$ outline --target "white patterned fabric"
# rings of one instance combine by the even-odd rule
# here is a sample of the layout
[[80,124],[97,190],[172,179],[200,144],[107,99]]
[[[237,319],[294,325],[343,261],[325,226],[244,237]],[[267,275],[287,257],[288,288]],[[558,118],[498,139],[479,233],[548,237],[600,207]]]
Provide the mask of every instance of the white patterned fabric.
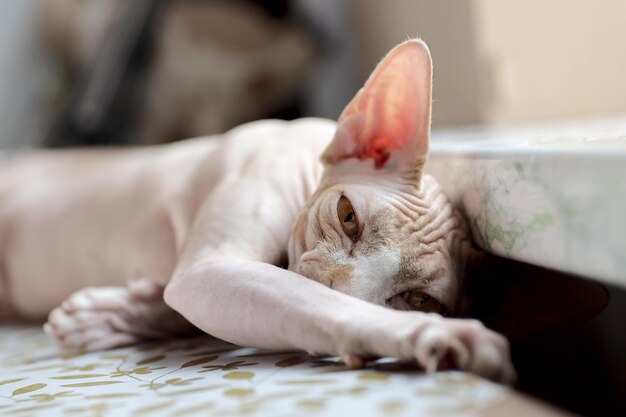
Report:
[[0,326],[0,416],[116,416],[226,416],[235,415],[268,416],[411,416],[449,415],[462,416],[480,415],[482,411],[503,401],[509,390],[469,374],[450,372],[427,375],[415,368],[383,360],[364,370],[349,370],[335,357],[314,357],[298,352],[280,352],[238,347],[207,336],[151,342],[125,348],[66,357],[60,356],[40,327]]

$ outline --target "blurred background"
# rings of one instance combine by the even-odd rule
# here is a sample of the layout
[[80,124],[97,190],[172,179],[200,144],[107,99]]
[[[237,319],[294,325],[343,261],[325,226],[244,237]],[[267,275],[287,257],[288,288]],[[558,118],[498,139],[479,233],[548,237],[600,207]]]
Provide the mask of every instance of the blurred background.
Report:
[[336,118],[382,56],[392,47],[408,37],[420,35],[430,46],[434,61],[434,127],[486,124],[500,125],[607,116],[626,113],[626,47],[626,3],[619,0],[567,0],[508,2],[493,0],[458,1],[452,5],[435,0],[222,0],[2,0],[0,10],[0,147],[50,145],[145,144],[169,142],[187,137],[223,132],[241,123],[260,118],[314,116]]

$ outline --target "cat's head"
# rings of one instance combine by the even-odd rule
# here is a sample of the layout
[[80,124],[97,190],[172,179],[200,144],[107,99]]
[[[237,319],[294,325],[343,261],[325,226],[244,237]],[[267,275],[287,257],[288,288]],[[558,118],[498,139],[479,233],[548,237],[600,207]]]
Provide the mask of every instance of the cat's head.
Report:
[[330,287],[368,301],[400,309],[444,312],[454,310],[459,293],[464,264],[470,248],[467,238],[467,229],[461,216],[451,206],[434,179],[422,173],[427,155],[430,130],[432,64],[427,46],[421,40],[410,40],[394,48],[379,64],[364,86],[347,106],[340,117],[334,138],[323,154],[324,172],[320,186],[301,211],[293,230],[289,246],[289,269]]

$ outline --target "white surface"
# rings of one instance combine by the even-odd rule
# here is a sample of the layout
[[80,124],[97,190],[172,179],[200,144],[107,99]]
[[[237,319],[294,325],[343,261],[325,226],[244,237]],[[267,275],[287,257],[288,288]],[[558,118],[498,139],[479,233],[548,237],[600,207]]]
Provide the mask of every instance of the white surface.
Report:
[[334,358],[314,358],[302,353],[277,352],[240,348],[207,336],[150,343],[132,347],[69,357],[60,357],[40,328],[1,326],[0,331],[0,415],[121,417],[126,416],[221,416],[240,415],[263,416],[435,416],[440,415],[471,416],[506,399],[508,390],[469,374],[450,372],[428,376],[414,368],[399,367],[393,364],[380,364],[373,368],[357,371],[348,370]]
[[475,240],[482,248],[495,254],[619,285],[626,286],[626,169],[626,118],[586,121],[502,129],[482,128],[440,131],[434,134],[427,169],[441,182],[449,196],[464,209],[469,218]]

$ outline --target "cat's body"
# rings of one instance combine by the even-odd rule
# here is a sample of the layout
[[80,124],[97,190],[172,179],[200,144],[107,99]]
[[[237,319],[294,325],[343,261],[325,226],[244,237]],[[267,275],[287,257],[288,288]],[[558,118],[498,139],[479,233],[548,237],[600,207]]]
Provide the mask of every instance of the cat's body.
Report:
[[[0,172],[0,249],[3,285],[0,300],[16,314],[39,319],[75,289],[105,285],[114,287],[80,289],[50,314],[46,329],[62,347],[96,349],[121,345],[147,337],[163,337],[189,328],[177,313],[202,330],[229,341],[249,346],[304,349],[310,352],[341,354],[350,366],[361,366],[368,357],[389,356],[416,361],[430,370],[449,365],[505,381],[513,378],[506,340],[474,321],[446,319],[436,314],[454,311],[470,246],[466,226],[433,179],[423,173],[429,138],[431,65],[428,50],[421,41],[408,41],[391,51],[340,117],[339,124],[319,119],[256,122],[236,129],[223,138],[199,139],[155,148],[113,151],[73,151],[29,156],[7,163]],[[121,286],[128,280],[137,280],[128,287]]]
[[[72,293],[86,287],[107,286],[125,286],[129,280],[148,279],[164,287],[170,279],[199,208],[208,200],[219,198],[227,216],[232,209],[232,217],[220,220],[206,237],[223,236],[229,231],[219,230],[230,221],[240,222],[247,216],[255,216],[255,221],[270,222],[260,210],[272,210],[270,204],[289,208],[278,221],[282,227],[277,236],[275,256],[264,261],[275,264],[286,264],[289,233],[299,210],[318,185],[323,170],[319,155],[332,138],[335,122],[321,119],[303,119],[293,122],[263,121],[241,126],[225,135],[193,139],[173,144],[139,148],[56,151],[41,151],[13,157],[0,166],[0,270],[3,274],[0,304],[12,307],[12,316],[32,320],[41,320]],[[255,200],[251,212],[238,213],[235,202],[228,202],[221,194],[226,187],[229,195],[241,201],[251,197],[236,197],[243,184],[252,182],[265,189]],[[269,240],[259,236],[259,245],[270,244]]]

